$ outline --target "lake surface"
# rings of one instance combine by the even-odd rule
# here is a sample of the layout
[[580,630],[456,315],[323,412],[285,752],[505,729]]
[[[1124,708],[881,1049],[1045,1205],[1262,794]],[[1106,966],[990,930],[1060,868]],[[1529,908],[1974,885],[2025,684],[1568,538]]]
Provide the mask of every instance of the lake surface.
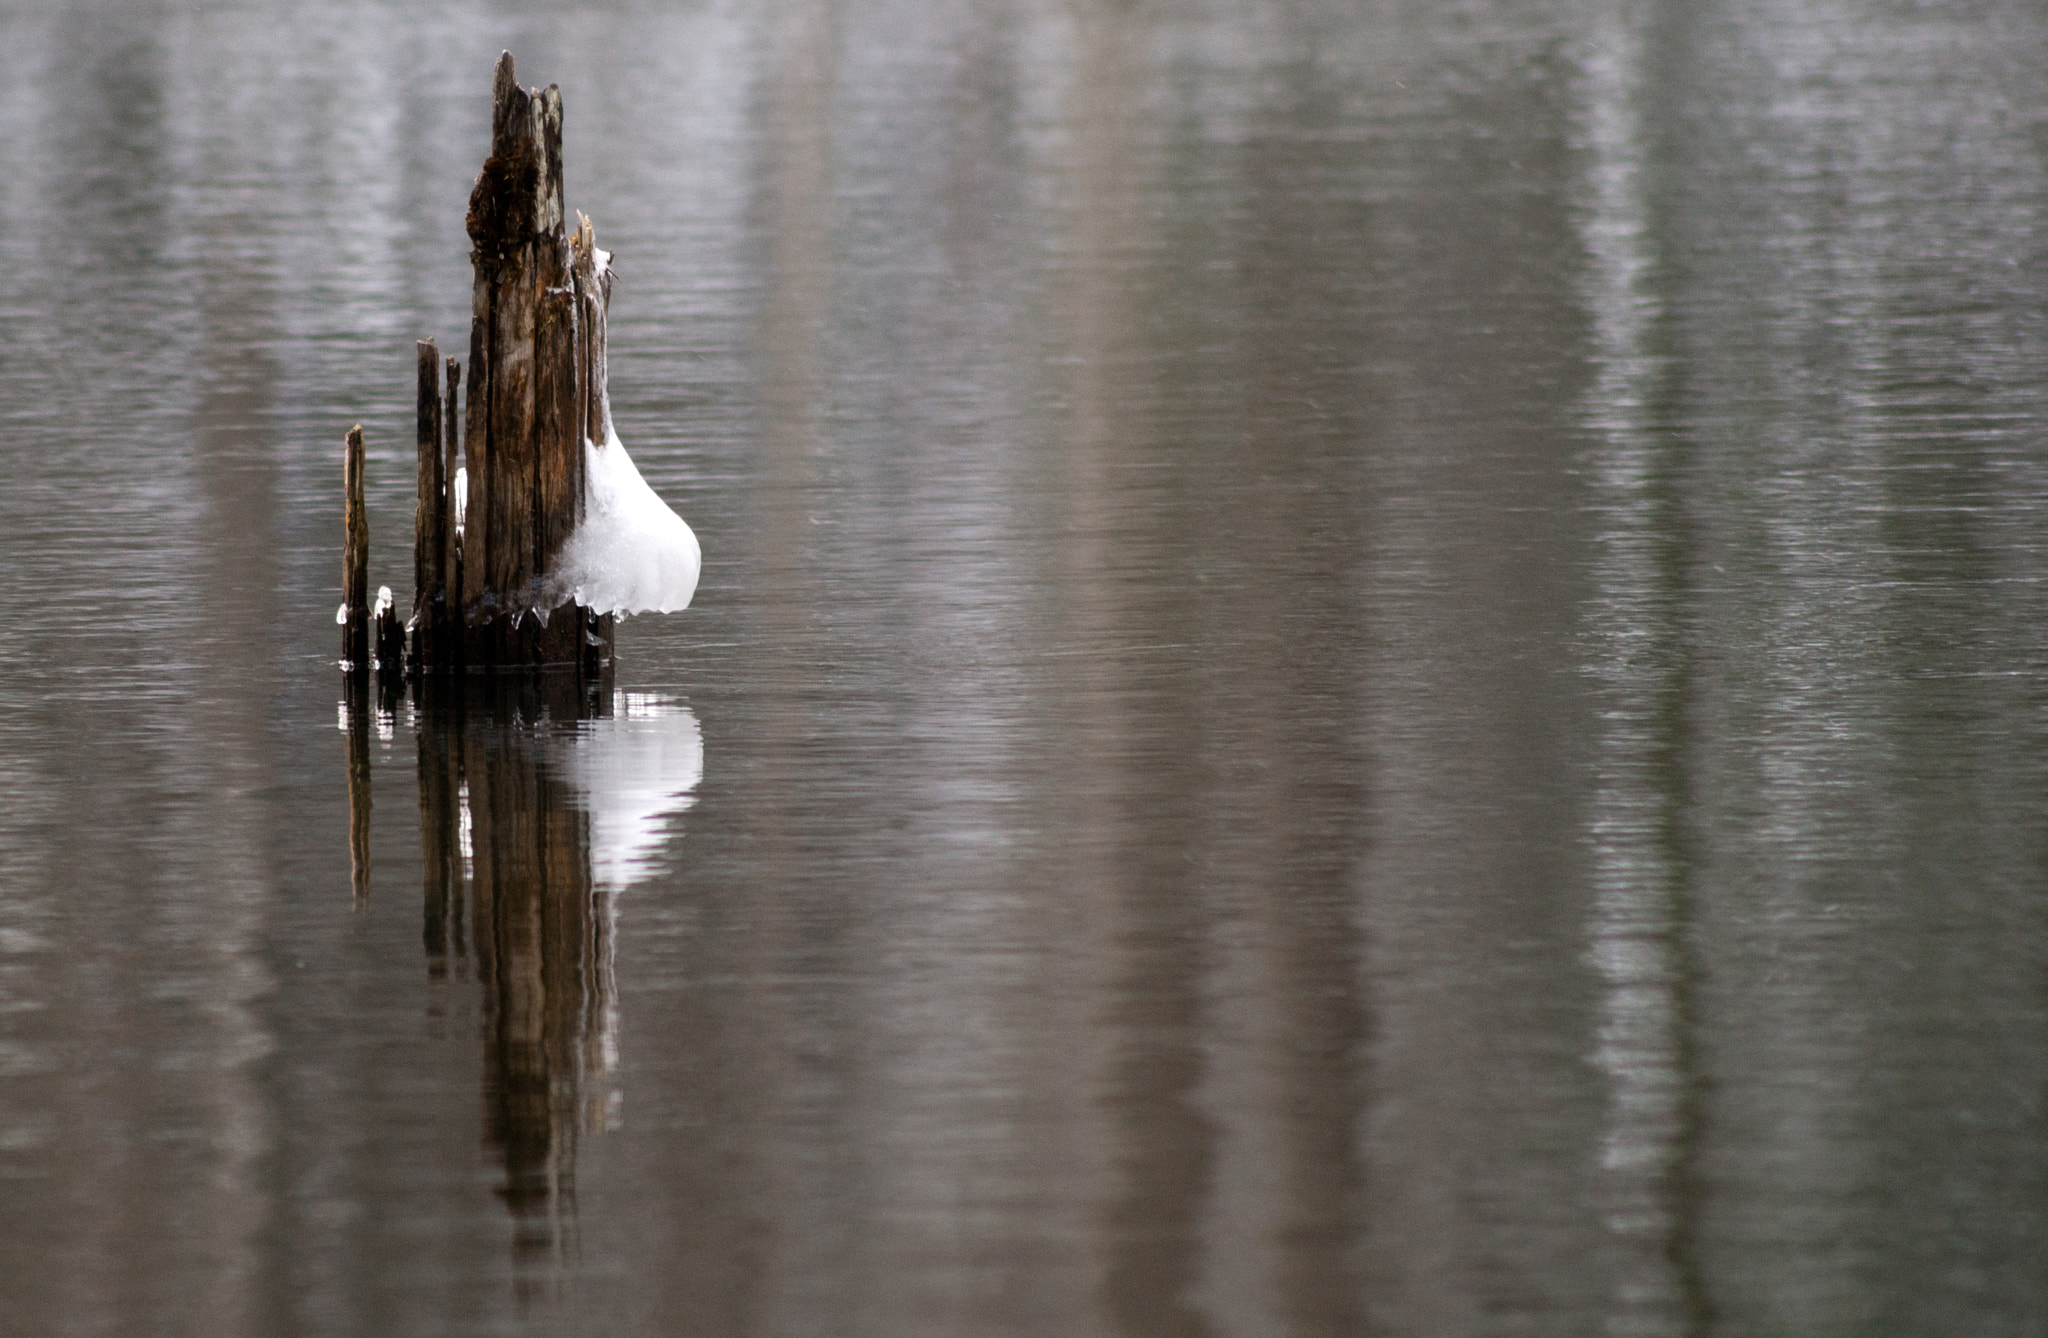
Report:
[[[2048,1318],[2048,17],[2027,4],[978,1],[750,4],[2,3],[0,9],[0,1001],[0,1330],[31,1335],[701,1335],[2040,1334]],[[611,380],[620,435],[707,554],[695,607],[622,624],[615,686],[590,701],[547,682],[348,702],[336,667],[343,430],[368,434],[373,579],[409,598],[414,339],[467,346],[466,196],[486,146],[490,66],[501,47],[565,97],[568,196],[617,254]]]

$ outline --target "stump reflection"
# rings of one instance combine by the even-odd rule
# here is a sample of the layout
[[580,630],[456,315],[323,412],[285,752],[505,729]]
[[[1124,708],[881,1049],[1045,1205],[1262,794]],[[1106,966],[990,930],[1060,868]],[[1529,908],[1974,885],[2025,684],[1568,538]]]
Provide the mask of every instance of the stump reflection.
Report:
[[[617,1120],[618,1017],[613,976],[614,895],[649,864],[648,833],[660,841],[663,815],[686,808],[702,768],[696,721],[681,706],[627,696],[618,715],[610,689],[561,675],[419,684],[416,700],[424,890],[424,946],[430,974],[474,977],[481,991],[485,1138],[504,1172],[499,1191],[515,1220],[515,1249],[529,1263],[575,1253],[575,1165],[578,1139]],[[635,833],[638,847],[621,852],[619,831]],[[608,783],[623,772],[631,785]]]

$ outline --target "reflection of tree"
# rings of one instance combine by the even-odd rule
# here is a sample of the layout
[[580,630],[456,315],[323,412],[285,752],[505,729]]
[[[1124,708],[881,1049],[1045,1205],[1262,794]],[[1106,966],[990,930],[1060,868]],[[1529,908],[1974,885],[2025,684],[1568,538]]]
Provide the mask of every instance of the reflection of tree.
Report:
[[471,955],[483,998],[486,1138],[505,1169],[501,1193],[516,1220],[518,1252],[528,1258],[571,1252],[574,1247],[574,1169],[578,1134],[603,1124],[612,990],[608,922],[593,875],[589,815],[547,760],[541,721],[565,722],[609,715],[610,695],[581,687],[572,679],[494,682],[435,688],[422,700],[418,731],[422,846],[425,865],[425,946],[431,973],[446,974],[449,958]]

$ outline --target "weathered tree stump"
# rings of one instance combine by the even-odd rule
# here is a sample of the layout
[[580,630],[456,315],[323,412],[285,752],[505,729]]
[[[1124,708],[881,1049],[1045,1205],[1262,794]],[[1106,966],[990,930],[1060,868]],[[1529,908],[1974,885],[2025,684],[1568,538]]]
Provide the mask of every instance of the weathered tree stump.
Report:
[[[595,669],[608,662],[613,620],[572,603],[558,607],[547,578],[582,514],[584,447],[594,427],[591,407],[601,382],[608,285],[594,265],[577,258],[595,250],[586,219],[572,242],[563,209],[561,96],[557,87],[531,92],[520,87],[508,52],[495,67],[492,148],[472,192],[467,221],[474,277],[469,386],[463,445],[466,491],[459,528],[453,521],[452,478],[443,480],[441,533],[460,533],[459,578],[442,596],[455,609],[453,647],[438,647],[431,636],[419,658],[422,669],[553,666]],[[429,486],[425,425],[434,396],[421,372],[422,488]]]
[[344,575],[344,658],[359,673],[375,659],[387,675],[402,666],[415,674],[526,668],[565,668],[593,678],[609,670],[615,617],[582,606],[557,578],[559,560],[583,516],[587,443],[607,443],[606,330],[611,278],[587,217],[570,233],[563,207],[560,90],[525,90],[517,84],[512,57],[505,52],[495,69],[491,149],[472,191],[467,218],[474,278],[467,404],[457,406],[463,373],[453,357],[443,362],[436,341],[420,340],[417,352],[417,503],[415,513],[414,591],[408,650],[367,606],[367,526],[362,521],[361,428],[350,433],[348,557]]

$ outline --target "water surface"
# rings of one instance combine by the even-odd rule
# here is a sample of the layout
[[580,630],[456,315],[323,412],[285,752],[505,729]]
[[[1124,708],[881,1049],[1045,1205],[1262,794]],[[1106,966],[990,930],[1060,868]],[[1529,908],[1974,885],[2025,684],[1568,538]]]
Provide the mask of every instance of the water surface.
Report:
[[[2027,5],[957,2],[586,6],[79,2],[0,5],[0,311],[0,1303],[23,1332],[62,1334],[2027,1334],[2047,1326],[2048,446],[2048,20]],[[616,684],[593,699],[548,683],[347,702],[335,669],[342,431],[369,436],[374,581],[409,586],[413,339],[463,346],[470,290],[461,212],[486,140],[488,70],[499,48],[565,95],[568,196],[618,253],[611,382],[621,436],[705,545],[697,606],[622,626]]]

